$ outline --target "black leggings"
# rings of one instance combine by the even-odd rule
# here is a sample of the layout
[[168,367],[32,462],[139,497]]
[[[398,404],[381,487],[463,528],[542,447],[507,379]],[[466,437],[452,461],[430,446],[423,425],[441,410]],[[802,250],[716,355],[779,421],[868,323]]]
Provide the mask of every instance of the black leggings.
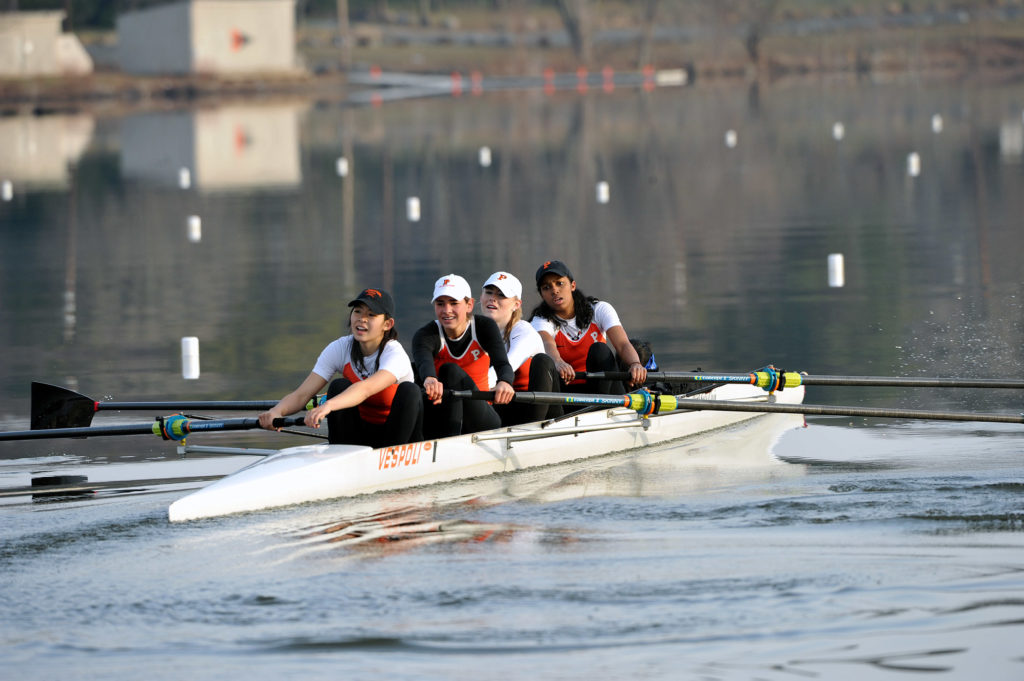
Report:
[[[608,345],[602,342],[596,342],[590,346],[586,361],[586,372],[616,372],[620,370],[614,355]],[[605,379],[587,379],[584,383],[568,385],[559,379],[560,388],[562,392],[608,394],[625,394],[625,387],[621,381]]]
[[[519,403],[514,401],[506,405],[493,405],[501,418],[501,425],[506,426],[515,425],[554,418],[562,415],[564,409],[559,405],[554,405]],[[529,373],[529,382],[527,390],[535,392],[547,392],[558,391],[560,383],[553,359],[545,353],[540,353],[532,357]]]
[[[423,407],[422,392],[419,386],[414,383],[406,381],[398,384],[388,417],[383,424],[375,424],[367,422],[362,419],[356,406],[331,412],[326,418],[328,426],[330,444],[355,444],[376,448],[409,443],[423,440]],[[352,384],[348,379],[340,378],[332,381],[327,392],[327,400],[347,389]]]
[[[469,399],[457,399],[446,396],[439,405],[433,405],[424,393],[422,398],[424,413],[423,429],[426,439],[434,439],[491,429],[500,427],[501,420],[493,406],[483,400]],[[478,390],[478,386],[459,365],[452,363],[441,364],[436,377],[444,386],[445,390]]]

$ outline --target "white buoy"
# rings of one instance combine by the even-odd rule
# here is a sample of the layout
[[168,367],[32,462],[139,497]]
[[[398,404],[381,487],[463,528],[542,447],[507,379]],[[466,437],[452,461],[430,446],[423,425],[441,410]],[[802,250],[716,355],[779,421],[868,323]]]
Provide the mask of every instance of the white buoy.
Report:
[[348,176],[349,171],[349,163],[347,158],[343,157],[339,157],[336,162],[336,172],[338,176],[343,178]]
[[596,199],[599,204],[608,204],[610,197],[609,184],[605,181],[601,181],[596,184]]
[[418,197],[409,197],[407,200],[407,219],[412,222],[419,222],[421,215],[420,201]]
[[845,283],[844,262],[844,257],[842,253],[833,253],[828,255],[827,261],[828,263],[828,281],[830,287],[843,287]]
[[840,141],[844,138],[845,134],[845,125],[841,122],[834,122],[832,129],[832,136],[836,141]]
[[731,149],[736,147],[738,140],[738,136],[735,130],[729,129],[725,134],[725,143],[727,147]]
[[931,119],[931,128],[934,134],[938,134],[942,132],[944,125],[943,117],[939,114],[934,114]]
[[485,168],[490,167],[492,162],[492,155],[491,150],[488,146],[484,146],[479,149],[479,165]]
[[11,201],[13,198],[13,183],[9,180],[4,180],[0,186],[0,196],[4,202]]
[[187,220],[187,228],[188,240],[193,243],[197,243],[201,241],[202,235],[202,229],[201,218],[197,215],[190,215]]
[[910,177],[919,177],[921,169],[920,155],[916,152],[910,152],[907,157],[907,172]]
[[191,184],[191,175],[190,171],[187,167],[183,167],[179,169],[178,180],[179,187],[182,189],[186,189],[190,188]]
[[189,380],[198,379],[200,374],[199,351],[199,342],[197,337],[182,337],[181,342],[182,375],[184,379]]

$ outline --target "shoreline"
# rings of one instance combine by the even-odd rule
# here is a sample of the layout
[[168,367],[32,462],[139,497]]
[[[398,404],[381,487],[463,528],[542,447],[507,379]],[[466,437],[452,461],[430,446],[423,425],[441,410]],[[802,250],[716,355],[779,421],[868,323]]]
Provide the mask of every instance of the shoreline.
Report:
[[[0,79],[0,116],[77,112],[84,110],[122,110],[176,108],[216,101],[298,97],[345,104],[358,91],[357,105],[374,99],[365,90],[378,87],[365,76],[372,70],[426,79],[465,82],[451,93],[490,91],[486,84],[515,79],[551,79],[554,73],[563,84],[569,79],[586,77],[589,88],[600,88],[611,72],[622,78],[649,77],[652,70],[684,73],[687,86],[754,84],[760,87],[810,79],[894,79],[905,76],[935,80],[1014,80],[1024,77],[1024,21],[945,27],[851,31],[799,37],[775,34],[765,37],[754,61],[740,40],[658,41],[646,68],[638,65],[635,43],[605,44],[590,62],[601,66],[583,69],[569,48],[550,47],[540,50],[512,47],[453,47],[410,42],[402,45],[364,47],[353,52],[353,67],[345,71],[339,66],[340,50],[303,51],[302,60],[313,67],[288,73],[254,74],[136,76],[103,69],[91,74],[24,79]],[[441,94],[443,89],[434,88],[429,94]]]

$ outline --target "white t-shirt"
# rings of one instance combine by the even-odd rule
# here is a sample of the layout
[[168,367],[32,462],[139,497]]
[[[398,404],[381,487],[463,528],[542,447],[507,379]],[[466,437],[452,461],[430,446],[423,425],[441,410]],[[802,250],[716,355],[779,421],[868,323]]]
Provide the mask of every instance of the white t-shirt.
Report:
[[[524,362],[535,355],[544,352],[543,340],[531,324],[523,320],[519,320],[512,328],[506,348],[508,359],[513,371],[517,371]],[[488,373],[489,387],[493,388],[496,383],[496,375],[492,367]]]
[[[575,317],[569,320],[561,320],[562,324],[557,324],[543,317],[537,316],[531,320],[531,326],[539,332],[548,332],[553,338],[559,329],[572,341],[578,340],[587,329],[578,329]],[[608,329],[622,325],[614,308],[608,303],[604,301],[598,301],[594,306],[593,321],[603,335],[607,338]],[[609,346],[613,352],[616,351],[610,342]]]
[[[335,373],[342,375],[345,365],[351,363],[351,348],[354,341],[353,336],[349,335],[335,340],[322,351],[312,372],[329,381]],[[413,371],[411,362],[405,350],[399,342],[393,340],[387,342],[381,355],[379,369],[388,371],[394,375],[398,382],[413,381]],[[353,370],[363,381],[375,372],[376,360],[376,352],[372,355],[363,359],[364,370],[352,365]]]

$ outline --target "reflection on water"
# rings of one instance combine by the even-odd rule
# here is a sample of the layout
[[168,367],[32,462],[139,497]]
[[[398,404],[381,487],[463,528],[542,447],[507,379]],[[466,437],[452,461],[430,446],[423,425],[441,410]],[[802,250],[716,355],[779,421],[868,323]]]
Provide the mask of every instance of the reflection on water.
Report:
[[69,167],[75,164],[88,146],[93,134],[94,120],[90,115],[70,115],[0,117],[0,180],[10,181],[21,190],[57,189],[67,190],[71,171]]
[[[398,326],[403,338],[431,316],[426,292],[440,272],[458,271],[477,283],[497,268],[518,272],[528,282],[538,263],[555,256],[569,261],[584,292],[612,300],[631,335],[651,339],[663,368],[739,372],[768,363],[823,374],[1012,374],[1022,369],[1020,283],[1024,278],[1018,217],[1024,209],[1009,121],[1020,121],[1021,86],[814,83],[759,90],[689,88],[580,94],[506,93],[454,100],[439,98],[362,109],[323,104],[239,105],[101,119],[104,136],[76,162],[67,190],[29,190],[0,205],[0,348],[11,362],[0,378],[0,416],[25,415],[30,380],[46,380],[120,398],[279,396],[306,375],[320,349],[343,330],[344,303],[365,284],[390,288],[398,300]],[[197,382],[180,379],[178,341],[195,335],[203,348],[203,374]],[[844,254],[844,287],[828,286],[828,255]],[[421,220],[406,220],[406,198],[420,198]],[[912,151],[920,158],[920,176],[908,177],[905,160]],[[202,238],[189,240],[188,218],[202,217]],[[182,166],[193,171],[189,190],[176,185]],[[598,203],[594,187],[609,186],[609,202]],[[24,146],[25,133],[10,133],[10,147]],[[337,175],[337,158],[349,160],[348,176]],[[723,143],[726,130],[737,131],[735,148]],[[478,163],[483,146],[491,150],[489,166]],[[526,309],[538,301],[527,285]],[[4,122],[23,130],[26,118]]]
[[255,189],[292,188],[302,183],[299,149],[299,119],[305,106],[301,104],[265,104],[257,106],[237,105],[190,111],[139,114],[126,117],[121,123],[120,140],[122,178],[141,179],[165,186],[180,186],[180,169],[189,170],[191,183],[200,191],[251,191]]
[[[781,434],[804,425],[801,415],[766,415],[746,424],[653,448],[447,484],[308,505],[288,522],[299,526],[284,533],[293,538],[274,548],[284,560],[297,560],[326,549],[345,551],[350,557],[377,557],[433,544],[517,540],[557,545],[580,541],[572,529],[540,528],[518,523],[495,523],[472,519],[486,509],[511,502],[542,505],[588,498],[674,498],[680,495],[709,495],[739,485],[800,478],[807,468],[802,463],[781,463],[771,452]],[[283,531],[279,520],[272,521],[276,532]]]

